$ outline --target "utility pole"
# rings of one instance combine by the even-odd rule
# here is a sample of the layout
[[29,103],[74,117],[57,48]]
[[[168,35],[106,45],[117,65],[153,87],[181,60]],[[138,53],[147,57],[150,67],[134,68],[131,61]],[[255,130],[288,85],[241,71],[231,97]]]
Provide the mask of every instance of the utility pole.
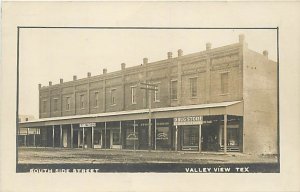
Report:
[[157,85],[152,83],[140,83],[141,89],[146,89],[144,90],[148,91],[147,97],[148,99],[149,114],[148,131],[148,148],[150,152],[151,149],[151,118],[152,120],[151,107],[152,102],[151,97],[151,91],[158,91]]

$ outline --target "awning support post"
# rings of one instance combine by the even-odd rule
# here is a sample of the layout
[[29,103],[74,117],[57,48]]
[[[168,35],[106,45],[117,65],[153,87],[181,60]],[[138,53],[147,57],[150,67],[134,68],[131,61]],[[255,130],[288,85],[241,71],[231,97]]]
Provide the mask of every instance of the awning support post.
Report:
[[73,124],[71,124],[70,131],[70,148],[73,148]]
[[227,153],[227,114],[225,114],[224,117],[224,153]]
[[202,135],[201,137],[202,124],[199,124],[199,153],[201,153],[201,148],[202,146],[201,147],[202,137],[201,139]]
[[178,151],[178,142],[177,144],[178,138],[178,127],[176,124],[175,129],[175,151]]
[[92,125],[91,130],[92,128],[91,132],[92,130],[91,143],[91,148],[94,149],[94,128]]
[[85,147],[85,140],[84,142],[85,134],[85,130],[83,126],[82,130],[83,129],[82,142],[82,149],[86,148]]
[[62,149],[63,146],[63,144],[62,133],[63,135],[62,130],[62,125],[60,125],[60,146]]
[[55,146],[55,142],[54,144],[55,140],[54,138],[55,134],[55,127],[53,124],[52,129],[52,141],[53,149]]

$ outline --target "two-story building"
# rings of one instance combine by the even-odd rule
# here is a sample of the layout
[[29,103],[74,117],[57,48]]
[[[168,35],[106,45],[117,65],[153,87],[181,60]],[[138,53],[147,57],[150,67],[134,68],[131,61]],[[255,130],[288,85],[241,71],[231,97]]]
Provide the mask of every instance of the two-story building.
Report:
[[240,35],[237,43],[217,48],[212,48],[210,43],[206,43],[206,50],[200,52],[184,55],[180,48],[175,58],[169,51],[165,60],[150,62],[145,57],[142,64],[132,67],[126,67],[125,63],[121,63],[121,70],[109,73],[103,68],[103,74],[94,76],[87,72],[87,78],[79,79],[73,75],[73,81],[65,82],[61,78],[59,84],[54,85],[50,81],[48,86],[39,85],[39,119],[19,124],[20,128],[25,127],[40,128],[42,146],[49,147],[89,148],[143,150],[170,150],[213,151],[235,151],[250,153],[276,154],[278,150],[278,132],[277,63],[269,59],[267,50],[261,54],[248,49],[244,35]]

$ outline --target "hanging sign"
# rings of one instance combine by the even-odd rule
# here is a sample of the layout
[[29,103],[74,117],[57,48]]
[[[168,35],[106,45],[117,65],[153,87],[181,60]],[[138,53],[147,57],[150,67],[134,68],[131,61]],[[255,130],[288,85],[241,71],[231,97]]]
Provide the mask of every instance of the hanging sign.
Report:
[[82,123],[81,122],[80,127],[96,127],[96,123]]
[[175,126],[182,125],[199,125],[203,124],[203,117],[201,116],[189,116],[185,117],[178,117],[174,118],[174,124]]

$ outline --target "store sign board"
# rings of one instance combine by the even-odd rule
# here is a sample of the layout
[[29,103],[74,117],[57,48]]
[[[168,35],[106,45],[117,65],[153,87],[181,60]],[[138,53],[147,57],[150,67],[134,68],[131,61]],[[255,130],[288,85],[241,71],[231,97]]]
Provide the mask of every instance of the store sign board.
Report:
[[185,117],[178,117],[174,118],[174,124],[175,126],[182,125],[199,125],[203,124],[203,117],[201,116],[189,116]]
[[96,125],[96,123],[82,123],[81,122],[80,127],[95,127]]

